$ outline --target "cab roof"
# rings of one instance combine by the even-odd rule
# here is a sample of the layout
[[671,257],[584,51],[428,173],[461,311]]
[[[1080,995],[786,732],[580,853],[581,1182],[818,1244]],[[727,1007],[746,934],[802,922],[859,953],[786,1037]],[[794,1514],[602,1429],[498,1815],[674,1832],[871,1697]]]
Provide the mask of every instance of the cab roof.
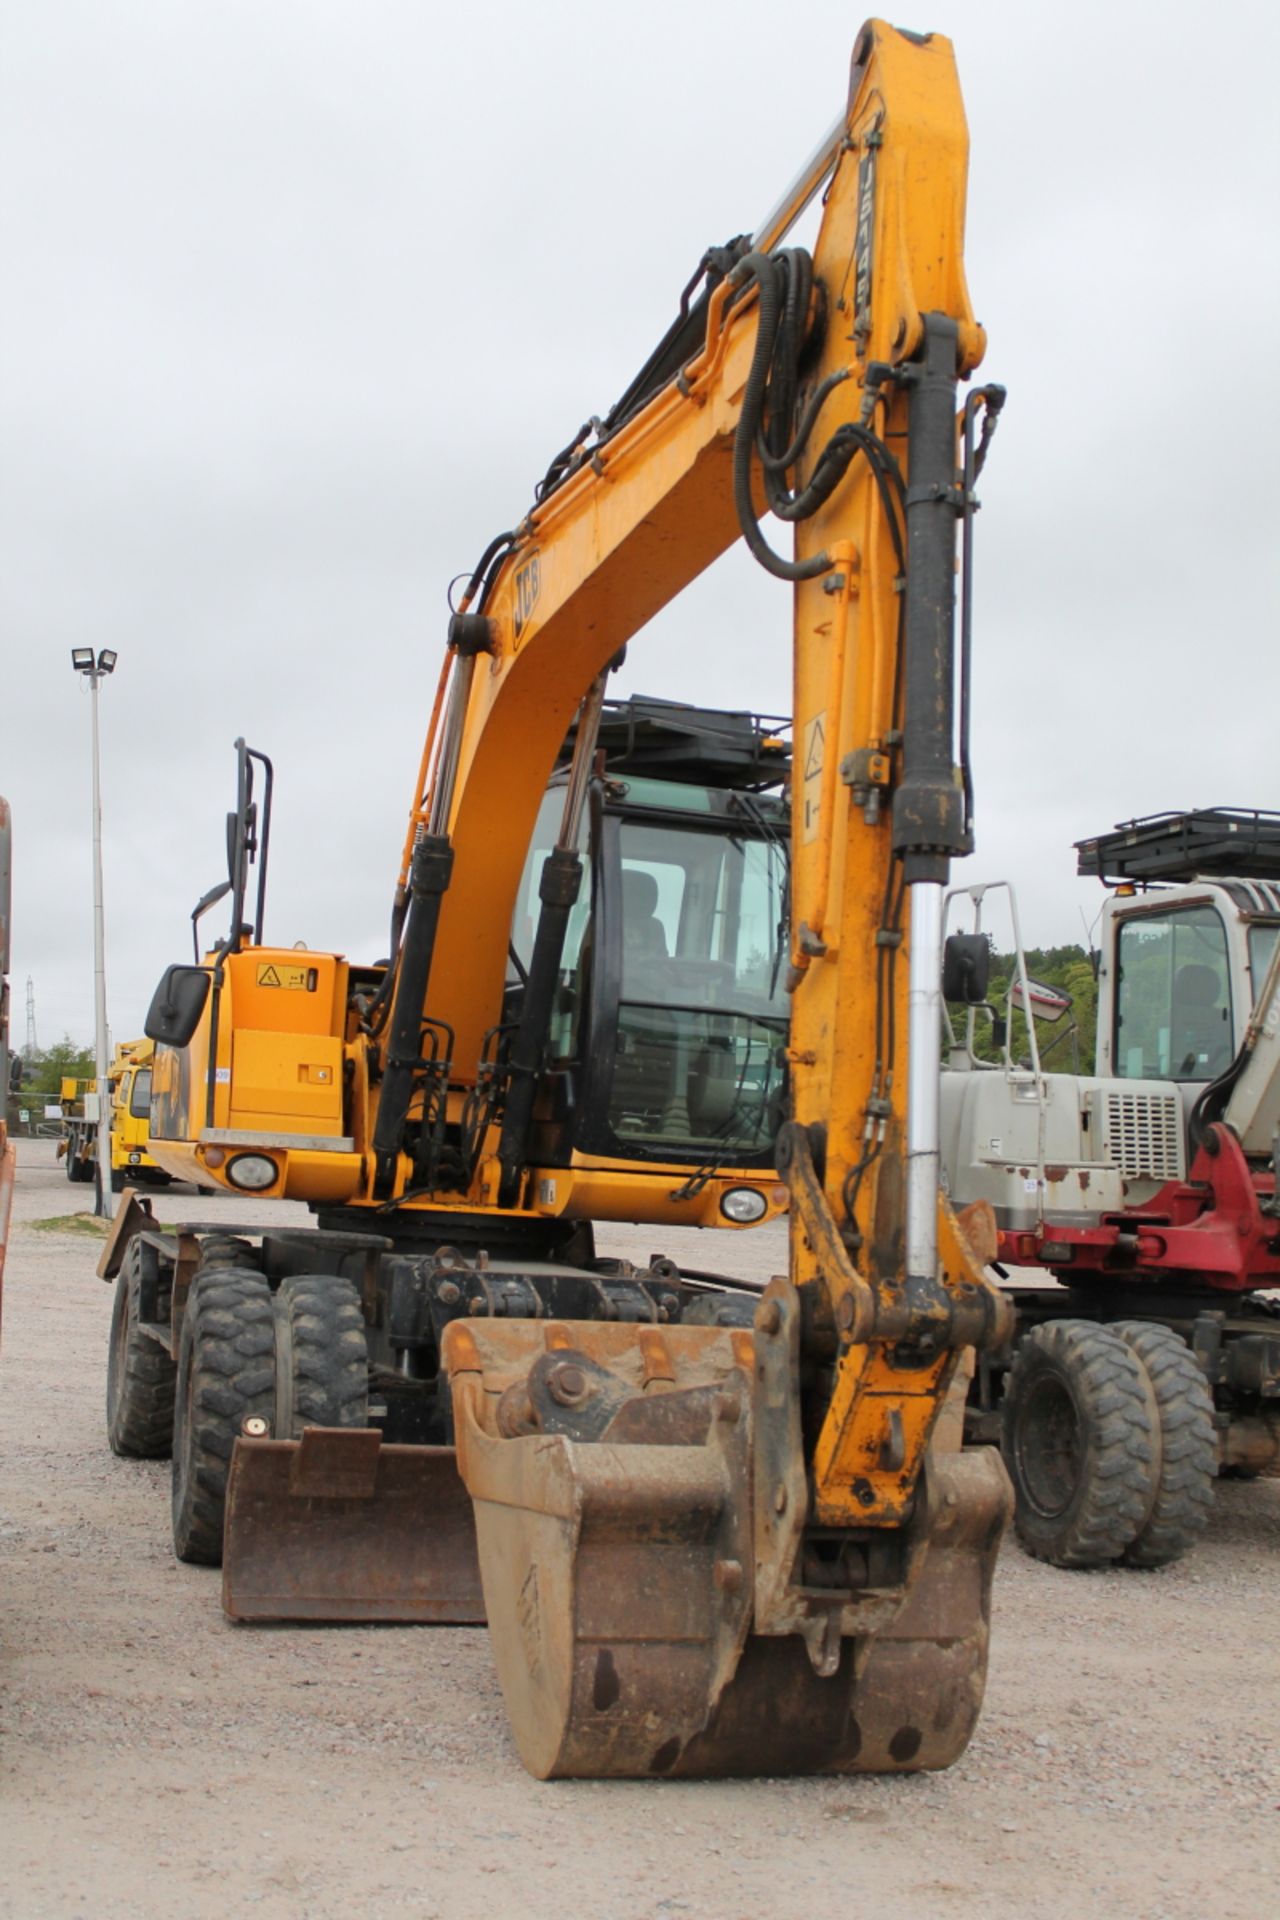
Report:
[[[678,782],[691,787],[763,793],[788,781],[791,768],[790,719],[742,710],[719,710],[637,695],[626,700],[605,702],[598,739],[609,775],[647,776],[655,781]],[[576,733],[576,722],[562,747],[560,764],[570,758]]]
[[1078,872],[1112,884],[1139,881],[1188,882],[1204,878],[1280,881],[1280,813],[1257,810],[1216,808],[1151,815],[1118,825],[1109,833],[1077,842]]

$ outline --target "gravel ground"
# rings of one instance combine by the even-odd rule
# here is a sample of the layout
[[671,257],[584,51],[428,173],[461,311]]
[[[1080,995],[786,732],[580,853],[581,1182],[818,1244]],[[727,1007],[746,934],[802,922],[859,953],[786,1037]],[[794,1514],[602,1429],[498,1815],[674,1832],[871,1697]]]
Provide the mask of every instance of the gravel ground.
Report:
[[[720,1920],[802,1920],[863,1904],[891,1920],[1008,1919],[1086,1912],[1135,1920],[1251,1920],[1274,1913],[1280,1857],[1280,1675],[1272,1617],[1280,1540],[1280,1481],[1221,1485],[1207,1539],[1185,1564],[1159,1573],[1068,1574],[1033,1564],[1008,1544],[1000,1567],[987,1709],[968,1754],[943,1776],[643,1784],[535,1783],[522,1772],[508,1736],[485,1633],[466,1629],[261,1629],[230,1626],[219,1612],[217,1574],[176,1564],[168,1544],[168,1465],[120,1462],[107,1451],[101,1413],[111,1290],[95,1279],[96,1238],[32,1223],[85,1207],[42,1143],[21,1143],[0,1368],[0,1730],[0,1916],[218,1916],[246,1909],[282,1920],[481,1920],[482,1916],[647,1920],[678,1914]],[[689,1264],[781,1267],[784,1242],[775,1232],[697,1245]],[[255,1214],[241,1204],[176,1191],[157,1204],[165,1219]],[[610,1250],[648,1254],[649,1232],[610,1235]]]

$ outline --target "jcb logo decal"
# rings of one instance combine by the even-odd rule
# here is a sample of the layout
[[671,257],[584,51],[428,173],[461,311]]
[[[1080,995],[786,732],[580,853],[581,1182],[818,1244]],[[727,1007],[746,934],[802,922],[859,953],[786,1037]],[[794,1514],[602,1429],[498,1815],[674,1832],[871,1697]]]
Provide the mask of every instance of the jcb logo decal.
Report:
[[515,614],[515,635],[518,640],[531,617],[540,592],[540,556],[536,551],[516,573],[515,578],[516,607]]

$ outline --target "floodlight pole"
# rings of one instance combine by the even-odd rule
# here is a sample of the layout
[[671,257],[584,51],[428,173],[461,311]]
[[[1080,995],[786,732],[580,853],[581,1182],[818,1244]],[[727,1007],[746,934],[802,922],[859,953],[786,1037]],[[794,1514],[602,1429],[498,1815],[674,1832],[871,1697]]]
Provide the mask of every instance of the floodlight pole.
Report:
[[111,1211],[111,1102],[108,1081],[109,1065],[105,973],[105,930],[104,926],[99,728],[99,683],[102,675],[96,669],[91,676],[92,746],[95,1009],[95,1039],[98,1098],[96,1214],[109,1218]]
[[108,1035],[106,1003],[99,722],[99,683],[104,676],[114,670],[116,655],[102,650],[96,657],[86,650],[73,650],[74,669],[90,682],[91,694],[93,896],[94,904],[95,1048],[98,1116],[96,1134],[97,1158],[95,1213],[102,1217],[111,1217],[111,1101],[109,1084]]

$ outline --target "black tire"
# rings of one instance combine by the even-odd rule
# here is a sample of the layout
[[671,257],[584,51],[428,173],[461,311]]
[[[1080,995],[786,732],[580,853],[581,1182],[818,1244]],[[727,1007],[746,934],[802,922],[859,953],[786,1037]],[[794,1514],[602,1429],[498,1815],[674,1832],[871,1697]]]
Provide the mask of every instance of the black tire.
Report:
[[259,1416],[272,1423],[275,1407],[275,1345],[272,1300],[267,1280],[251,1266],[203,1263],[192,1282],[182,1326],[177,1373],[173,1445],[172,1520],[174,1551],[181,1561],[209,1565],[221,1564],[227,1479],[234,1442],[246,1417]]
[[76,1153],[69,1147],[66,1157],[66,1171],[68,1181],[73,1184],[83,1184],[93,1176],[87,1171]]
[[1032,1328],[1017,1345],[1003,1396],[1001,1448],[1015,1491],[1015,1528],[1029,1554],[1060,1567],[1080,1569],[1116,1562],[1144,1524],[1153,1504],[1155,1438],[1145,1378],[1138,1358],[1115,1332],[1091,1322],[1059,1319]]
[[299,1275],[282,1281],[275,1298],[278,1366],[288,1374],[289,1433],[278,1437],[297,1438],[305,1426],[363,1427],[368,1425],[368,1347],[359,1294],[350,1281],[333,1275]]
[[[106,1417],[109,1446],[116,1455],[133,1458],[164,1458],[172,1451],[177,1366],[169,1353],[139,1329],[141,1244],[135,1239],[127,1248],[116,1283],[107,1368]],[[161,1318],[169,1317],[170,1288],[162,1278],[158,1300]]]
[[110,1180],[111,1192],[116,1193],[122,1192],[126,1183],[126,1172],[122,1169],[112,1169]]
[[1205,1376],[1183,1339],[1170,1327],[1136,1320],[1114,1324],[1113,1329],[1139,1358],[1147,1374],[1157,1417],[1158,1448],[1153,1501],[1147,1519],[1123,1553],[1125,1565],[1155,1569],[1180,1559],[1205,1529],[1211,1509],[1217,1457],[1212,1398]]
[[257,1256],[251,1243],[234,1235],[222,1234],[213,1234],[200,1240],[200,1254],[202,1267],[246,1267],[256,1271]]

